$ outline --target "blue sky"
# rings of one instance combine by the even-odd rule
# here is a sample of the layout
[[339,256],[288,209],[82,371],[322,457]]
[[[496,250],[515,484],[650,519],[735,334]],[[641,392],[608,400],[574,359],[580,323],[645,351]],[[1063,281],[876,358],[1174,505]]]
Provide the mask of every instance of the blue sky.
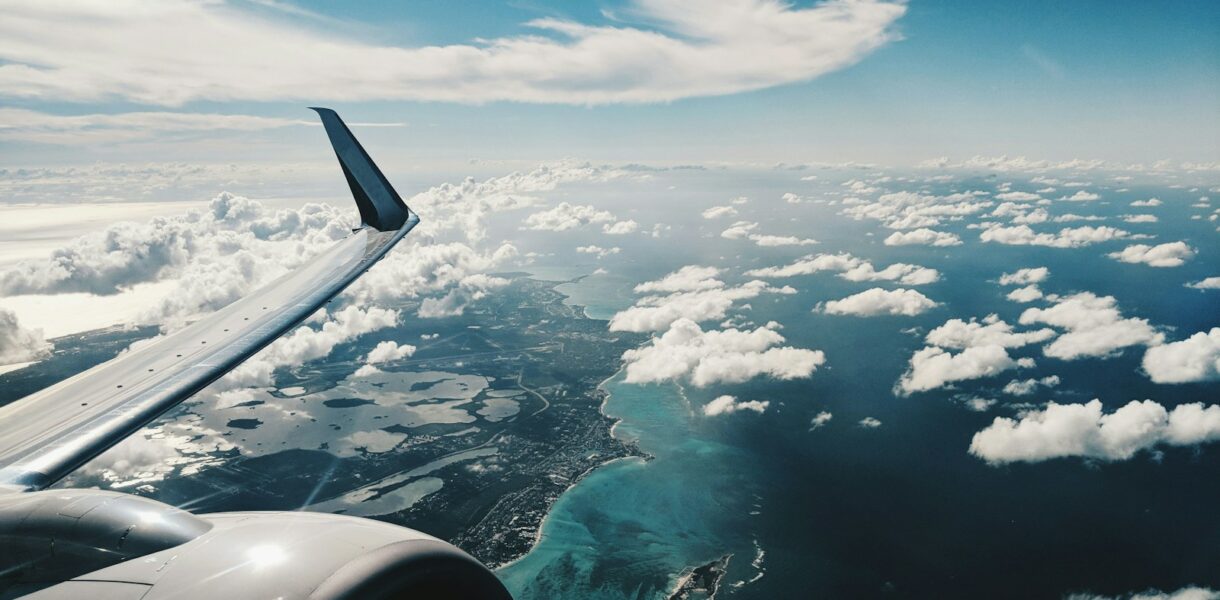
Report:
[[[525,98],[513,97],[514,73],[485,73],[507,62],[453,70],[423,83],[442,89],[471,85],[457,97],[408,98],[413,81],[403,83],[404,93],[381,93],[378,81],[357,82],[348,98],[340,78],[368,79],[393,68],[394,59],[371,52],[362,68],[308,69],[335,37],[371,48],[484,47],[492,41],[540,36],[561,45],[570,42],[565,32],[530,25],[539,19],[652,33],[696,49],[734,44],[708,39],[658,15],[660,10],[675,10],[693,22],[717,17],[713,3],[652,0],[637,2],[415,2],[409,3],[231,2],[201,9],[202,14],[273,27],[275,32],[299,32],[304,37],[297,54],[237,48],[190,13],[163,15],[167,40],[139,29],[112,28],[110,35],[132,41],[129,48],[99,34],[94,42],[115,60],[110,83],[72,74],[72,68],[50,69],[34,87],[23,77],[0,77],[3,106],[62,116],[160,111],[310,119],[302,107],[315,101],[337,108],[351,121],[407,124],[365,135],[410,155],[457,163],[471,159],[535,161],[569,157],[606,161],[775,163],[852,161],[905,165],[940,156],[1017,155],[1057,160],[1092,158],[1139,163],[1165,159],[1208,162],[1220,159],[1220,6],[1213,2],[912,2],[898,6],[864,33],[826,33],[820,23],[795,25],[791,40],[827,40],[803,49],[802,64],[767,68],[767,53],[778,55],[792,42],[775,43],[770,29],[744,42],[764,59],[727,70],[729,77],[710,67],[703,80],[669,86],[663,79],[696,79],[678,59],[634,80],[635,66],[582,82],[582,69],[556,67],[550,81]],[[244,129],[155,130],[131,139],[74,140],[70,130],[52,143],[7,131],[0,141],[0,156],[10,165],[117,160],[261,160],[310,156],[298,150],[316,137],[310,127],[276,127]],[[59,41],[51,34],[35,52],[14,43],[0,44],[0,70],[55,61],[75,44],[86,57],[98,54],[76,36]],[[72,34],[69,24],[116,17],[69,10],[31,12],[37,23]],[[297,68],[315,79],[319,98],[313,99],[309,80],[243,93],[265,77]],[[564,98],[556,89],[602,94],[659,93],[642,100]],[[836,53],[870,36],[877,38],[828,65],[818,66],[819,55]],[[581,55],[578,60],[615,62],[625,46]],[[772,6],[782,19],[816,6],[804,2]],[[226,67],[250,59],[248,75],[224,82]],[[159,99],[129,91],[143,79],[161,90]],[[538,57],[545,69],[567,59],[562,51]],[[199,90],[165,102],[165,90],[183,90],[198,84]],[[232,89],[210,97],[211,76]],[[190,58],[190,69],[162,56],[178,53]],[[859,4],[845,3],[846,11],[857,16]],[[796,72],[814,64],[810,76]]]

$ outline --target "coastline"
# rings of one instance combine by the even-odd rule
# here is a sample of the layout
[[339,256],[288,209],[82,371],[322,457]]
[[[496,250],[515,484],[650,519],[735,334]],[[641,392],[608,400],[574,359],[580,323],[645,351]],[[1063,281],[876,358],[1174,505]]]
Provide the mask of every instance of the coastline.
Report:
[[498,571],[512,567],[531,553],[542,540],[542,534],[553,514],[552,508],[561,498],[587,478],[591,474],[601,469],[619,462],[638,461],[643,463],[653,460],[653,456],[640,450],[637,443],[623,441],[616,433],[617,426],[622,422],[622,418],[613,418],[606,414],[605,409],[611,395],[605,385],[623,372],[621,366],[616,372],[604,380],[595,388],[602,392],[603,397],[598,409],[602,418],[613,421],[609,428],[610,437],[630,453],[623,456],[618,456],[588,468],[578,476],[552,501],[548,505],[544,516],[536,527],[533,543],[528,549],[505,563],[495,566],[494,570]]

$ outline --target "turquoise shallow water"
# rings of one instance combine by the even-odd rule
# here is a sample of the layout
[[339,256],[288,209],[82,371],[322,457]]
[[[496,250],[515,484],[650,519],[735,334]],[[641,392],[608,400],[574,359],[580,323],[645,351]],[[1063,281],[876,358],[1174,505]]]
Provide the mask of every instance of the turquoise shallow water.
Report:
[[710,440],[699,429],[700,422],[677,385],[641,386],[622,383],[620,374],[603,384],[610,395],[603,410],[608,415],[622,420],[614,432],[620,439],[635,440],[654,460],[626,459],[601,467],[565,493],[554,505],[542,529],[540,542],[529,554],[498,573],[517,598],[663,598],[682,569],[703,564],[731,551],[736,557],[727,580],[751,578],[749,561],[754,551],[749,531],[755,497],[739,473],[748,472],[747,457],[733,448]]

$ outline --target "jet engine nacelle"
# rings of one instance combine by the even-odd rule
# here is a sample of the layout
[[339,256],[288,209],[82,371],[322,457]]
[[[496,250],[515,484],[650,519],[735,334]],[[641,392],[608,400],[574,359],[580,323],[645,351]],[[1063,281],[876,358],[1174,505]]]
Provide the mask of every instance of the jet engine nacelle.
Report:
[[486,567],[454,546],[414,530],[363,518],[303,512],[257,512],[196,515],[146,498],[98,490],[51,490],[0,496],[0,598],[23,596],[40,600],[88,598],[156,600],[162,598],[268,599],[273,598],[323,600],[414,598],[511,599],[504,587]]

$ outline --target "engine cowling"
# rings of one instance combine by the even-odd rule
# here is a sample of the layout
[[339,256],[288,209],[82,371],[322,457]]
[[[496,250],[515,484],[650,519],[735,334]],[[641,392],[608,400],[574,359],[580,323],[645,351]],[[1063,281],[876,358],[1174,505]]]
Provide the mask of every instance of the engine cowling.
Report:
[[414,530],[358,517],[301,512],[260,512],[195,515],[155,501],[119,493],[94,490],[53,490],[0,497],[0,545],[6,549],[0,567],[11,587],[0,597],[30,593],[29,598],[42,600],[84,597],[155,600],[159,598],[220,598],[227,600],[276,598],[322,600],[416,598],[506,599],[511,597],[492,572],[468,554],[443,541]]

